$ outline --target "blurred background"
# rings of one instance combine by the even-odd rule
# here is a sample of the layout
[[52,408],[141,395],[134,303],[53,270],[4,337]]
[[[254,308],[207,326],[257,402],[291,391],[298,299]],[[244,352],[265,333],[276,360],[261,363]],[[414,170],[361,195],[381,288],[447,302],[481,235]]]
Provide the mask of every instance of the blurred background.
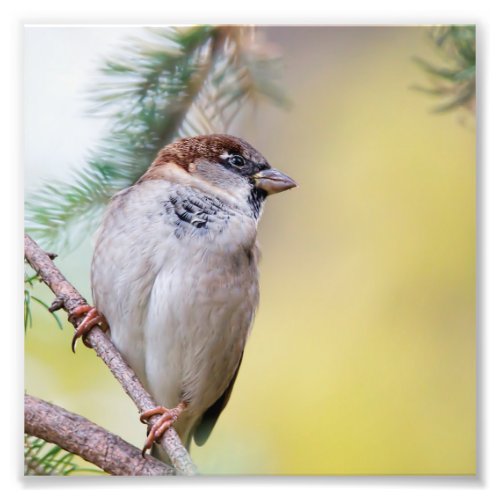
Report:
[[[434,99],[410,87],[427,84],[429,79],[412,57],[437,61],[436,47],[423,27],[267,27],[256,30],[267,41],[266,50],[281,55],[282,75],[280,83],[289,104],[280,107],[265,99],[242,109],[229,131],[246,139],[265,155],[271,164],[293,177],[301,187],[269,200],[260,224],[261,267],[261,303],[231,400],[204,448],[192,447],[192,455],[202,474],[474,474],[476,457],[475,394],[475,127],[473,114],[463,108],[433,114]],[[102,59],[131,36],[142,36],[143,28],[29,28],[25,29],[24,72],[24,153],[26,201],[55,179],[72,182],[92,147],[104,137],[109,119],[88,112],[88,94]],[[41,305],[32,304],[33,326],[25,335],[25,391],[79,413],[140,447],[145,439],[145,427],[139,423],[137,410],[97,356],[80,344],[74,356],[70,349],[71,331],[62,313],[63,332]],[[90,229],[72,249],[60,252],[56,262],[64,274],[86,297],[90,298],[89,275],[93,232],[99,224],[99,215],[82,213]],[[36,284],[32,294],[50,303],[52,296],[44,287]]]

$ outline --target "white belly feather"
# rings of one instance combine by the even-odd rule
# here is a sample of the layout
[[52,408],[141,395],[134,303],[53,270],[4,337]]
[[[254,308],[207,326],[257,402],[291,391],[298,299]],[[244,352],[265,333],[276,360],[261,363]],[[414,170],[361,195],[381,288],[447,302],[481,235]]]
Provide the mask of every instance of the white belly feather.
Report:
[[181,398],[189,401],[193,411],[206,409],[220,396],[229,383],[239,362],[253,316],[256,302],[257,286],[254,277],[249,281],[248,263],[245,272],[239,275],[222,259],[199,251],[190,256],[189,261],[175,262],[174,266],[165,265],[156,278],[150,298],[145,328],[146,377],[157,397],[169,406],[175,406]]

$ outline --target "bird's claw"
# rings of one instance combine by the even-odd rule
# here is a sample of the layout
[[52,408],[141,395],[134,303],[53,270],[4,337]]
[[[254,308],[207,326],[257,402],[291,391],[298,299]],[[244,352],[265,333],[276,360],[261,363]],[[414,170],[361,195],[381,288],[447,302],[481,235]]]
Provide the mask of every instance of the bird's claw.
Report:
[[105,331],[109,329],[106,319],[98,312],[96,308],[86,304],[76,307],[72,312],[69,319],[73,320],[85,314],[85,316],[76,329],[72,341],[72,350],[74,353],[77,340],[81,338],[84,345],[90,348],[92,347],[86,340],[86,336],[94,326],[98,325]]
[[154,442],[161,438],[161,437],[174,423],[182,412],[187,406],[186,402],[181,402],[174,409],[169,409],[162,406],[155,407],[140,414],[140,421],[143,423],[147,423],[150,417],[154,415],[161,415],[159,419],[151,426],[148,432],[146,441],[142,450],[142,456],[144,457],[147,450],[152,448]]

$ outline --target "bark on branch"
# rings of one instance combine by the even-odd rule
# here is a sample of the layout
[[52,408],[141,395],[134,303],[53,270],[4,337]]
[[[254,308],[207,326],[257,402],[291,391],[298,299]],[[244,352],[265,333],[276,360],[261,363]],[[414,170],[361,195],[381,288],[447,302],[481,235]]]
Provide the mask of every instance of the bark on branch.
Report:
[[56,444],[62,448],[81,457],[113,475],[137,476],[142,475],[174,475],[176,470],[149,455],[143,458],[140,450],[113,434],[83,417],[70,412],[62,408],[29,395],[25,395],[25,432],[49,442]]
[[[64,308],[69,316],[68,320],[76,327],[83,318],[72,319],[71,313],[76,307],[87,304],[86,300],[79,293],[66,279],[51,260],[51,256],[41,249],[32,238],[25,234],[25,257],[31,266],[38,274],[41,279],[55,294],[54,308]],[[126,363],[107,335],[96,325],[85,338],[99,356],[106,364],[112,373],[141,412],[148,410],[157,406],[150,394],[146,391],[133,371]],[[184,475],[196,475],[196,468],[174,429],[170,428],[161,438],[160,443],[167,453],[178,473]],[[148,421],[152,424],[160,417],[155,415]]]

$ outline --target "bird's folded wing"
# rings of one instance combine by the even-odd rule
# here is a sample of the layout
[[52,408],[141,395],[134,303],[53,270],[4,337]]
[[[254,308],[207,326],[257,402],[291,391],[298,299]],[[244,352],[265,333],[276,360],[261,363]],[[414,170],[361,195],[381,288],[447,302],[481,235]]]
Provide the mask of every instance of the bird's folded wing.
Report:
[[221,413],[227,405],[240,368],[243,355],[243,353],[233,376],[228,386],[224,392],[212,406],[206,410],[201,419],[195,428],[194,433],[194,439],[197,445],[201,446],[206,442],[212,431]]

